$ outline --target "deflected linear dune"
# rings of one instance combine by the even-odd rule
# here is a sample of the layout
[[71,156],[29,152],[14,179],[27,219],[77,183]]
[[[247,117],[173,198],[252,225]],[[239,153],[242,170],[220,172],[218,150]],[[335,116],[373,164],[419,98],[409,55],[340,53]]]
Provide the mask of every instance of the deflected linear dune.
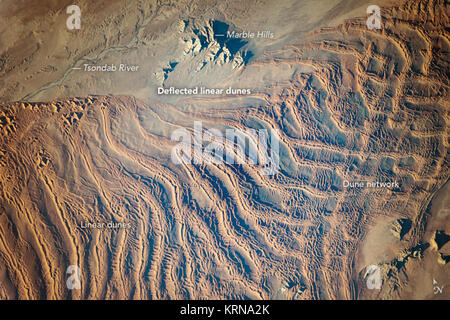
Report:
[[[449,43],[448,18],[440,1],[409,1],[406,5],[383,10],[384,30],[367,31],[364,18],[348,20],[336,27],[320,28],[290,44],[260,52],[254,47],[254,57],[245,62],[245,51],[234,52],[207,32],[215,32],[212,24],[201,27],[187,23],[186,32],[193,32],[193,44],[207,38],[204,49],[183,58],[160,75],[165,85],[178,85],[188,72],[184,68],[201,66],[206,56],[212,57],[197,78],[207,80],[215,73],[224,84],[252,87],[252,95],[161,99],[150,95],[82,95],[75,98],[50,99],[46,102],[10,101],[0,111],[0,299],[243,299],[435,298],[430,280],[435,276],[443,286],[449,283],[448,245],[444,237],[450,233],[448,200],[442,199],[448,184],[449,103],[448,80]],[[173,164],[171,134],[179,128],[193,129],[194,121],[202,121],[205,128],[278,129],[280,141],[280,171],[274,175],[262,175],[259,165],[199,164]],[[363,272],[371,264],[381,265],[383,290],[367,291]],[[397,181],[399,188],[344,188],[344,181]],[[81,267],[81,290],[68,290],[66,270],[70,264]],[[88,223],[114,223],[112,228],[82,228]],[[52,94],[44,88],[38,95]]]

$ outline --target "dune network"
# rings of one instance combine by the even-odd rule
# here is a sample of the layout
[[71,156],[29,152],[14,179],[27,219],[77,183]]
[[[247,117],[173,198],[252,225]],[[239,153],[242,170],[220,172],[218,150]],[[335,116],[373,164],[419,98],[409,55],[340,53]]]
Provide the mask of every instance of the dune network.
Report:
[[216,128],[203,129],[203,125],[202,121],[194,121],[194,125],[193,130],[181,128],[174,131],[171,136],[171,140],[179,142],[171,149],[171,156],[172,162],[178,165],[183,164],[192,164],[196,165],[205,164],[250,165],[260,167],[262,175],[272,175],[277,173],[279,169],[279,135],[276,129],[254,129],[250,128],[243,130],[232,128],[226,129],[224,133]]

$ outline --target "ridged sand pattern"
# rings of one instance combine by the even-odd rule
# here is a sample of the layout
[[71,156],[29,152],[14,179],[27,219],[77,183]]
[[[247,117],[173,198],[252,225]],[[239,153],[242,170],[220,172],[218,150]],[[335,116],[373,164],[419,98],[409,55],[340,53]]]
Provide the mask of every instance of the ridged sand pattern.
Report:
[[[448,18],[439,1],[409,1],[402,7],[383,9],[383,30],[368,31],[364,18],[349,20],[335,28],[320,29],[294,45],[267,52],[246,64],[245,69],[274,70],[287,65],[313,70],[278,82],[268,90],[252,91],[264,104],[193,112],[157,102],[145,102],[130,96],[94,95],[43,102],[16,102],[0,108],[0,299],[311,299],[362,298],[363,281],[356,265],[356,255],[369,229],[383,216],[411,220],[411,229],[406,237],[410,247],[425,243],[426,209],[432,197],[449,179],[449,47]],[[191,131],[194,121],[202,121],[206,127],[244,129],[251,127],[278,130],[280,138],[280,171],[274,175],[262,175],[259,165],[201,164],[174,165],[169,158],[175,143],[169,139],[172,131],[184,127]],[[343,188],[343,181],[395,181],[399,182],[399,188]],[[68,265],[80,266],[81,290],[67,290]],[[130,228],[81,228],[87,222],[130,223]],[[219,98],[195,97],[195,103],[210,103]],[[393,298],[402,296],[401,285],[389,293]],[[167,113],[189,121],[175,121]]]

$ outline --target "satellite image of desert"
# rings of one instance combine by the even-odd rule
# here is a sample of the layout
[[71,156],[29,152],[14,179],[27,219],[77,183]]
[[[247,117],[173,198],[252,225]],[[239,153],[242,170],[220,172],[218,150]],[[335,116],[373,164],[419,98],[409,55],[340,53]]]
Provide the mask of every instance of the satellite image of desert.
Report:
[[439,0],[0,0],[0,300],[450,300],[450,2]]

